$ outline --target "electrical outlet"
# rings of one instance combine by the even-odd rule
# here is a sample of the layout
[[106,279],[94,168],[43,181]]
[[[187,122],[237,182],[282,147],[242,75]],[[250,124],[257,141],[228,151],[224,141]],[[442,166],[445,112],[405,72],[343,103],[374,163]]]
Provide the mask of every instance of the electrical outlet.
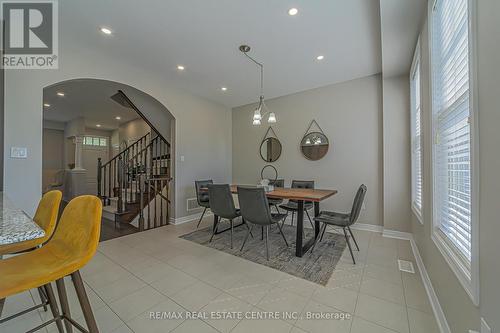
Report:
[[180,161],[183,162],[185,161],[185,156],[183,155],[180,156]]
[[13,158],[26,159],[27,157],[27,148],[25,147],[11,147],[11,152],[10,157]]

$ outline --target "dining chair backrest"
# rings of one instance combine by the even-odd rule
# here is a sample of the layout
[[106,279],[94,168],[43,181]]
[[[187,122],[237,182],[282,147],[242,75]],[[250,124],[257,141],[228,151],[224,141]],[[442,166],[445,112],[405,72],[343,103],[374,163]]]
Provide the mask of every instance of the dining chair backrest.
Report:
[[101,223],[102,207],[101,200],[95,196],[91,195],[82,195],[71,200],[65,208],[61,216],[60,221],[52,239],[41,249],[45,248],[56,256],[66,256],[71,257],[75,267],[75,271],[87,263],[93,256],[97,248],[99,241]]
[[[314,189],[315,185],[314,181],[293,180],[292,181],[291,188],[308,189]],[[288,200],[292,202],[298,202],[295,200]]]
[[213,184],[213,180],[197,180],[199,181],[195,181],[195,185],[197,200],[198,204],[201,205],[204,203],[209,202],[209,195],[207,190],[201,190],[205,188],[210,184]]
[[236,210],[230,186],[229,184],[208,184],[208,189],[210,204],[210,208],[213,213],[218,216],[224,218],[233,218],[236,214]]
[[51,237],[55,229],[59,210],[60,204],[62,197],[62,192],[58,190],[53,190],[44,194],[41,199],[36,210],[33,220],[38,226],[44,230],[46,239]]
[[272,186],[282,188],[284,187],[284,179],[277,179],[273,181],[270,181],[270,185],[274,185]]
[[239,203],[241,211],[242,218],[246,221],[256,224],[262,225],[266,225],[271,224],[272,219],[271,218],[270,208],[264,188],[256,187],[238,186],[237,190]]
[[367,190],[367,188],[363,183],[359,188],[354,199],[353,206],[350,215],[350,225],[354,224],[357,220],[359,217],[360,213],[364,200]]

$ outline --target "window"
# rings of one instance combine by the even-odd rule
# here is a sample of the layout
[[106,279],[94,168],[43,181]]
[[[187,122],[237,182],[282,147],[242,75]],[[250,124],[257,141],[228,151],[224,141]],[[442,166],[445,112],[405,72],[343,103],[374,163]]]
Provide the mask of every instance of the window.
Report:
[[98,137],[86,136],[84,138],[83,144],[89,146],[97,146],[106,147],[107,145],[107,138],[102,137]]
[[420,41],[417,44],[411,71],[410,81],[411,95],[411,178],[412,208],[419,220],[422,222],[422,150],[421,127],[421,96],[420,91],[421,87],[420,76]]
[[473,50],[471,40],[470,21],[472,17],[468,0],[436,0],[432,9],[431,45],[432,77],[432,116],[434,140],[432,161],[433,169],[433,238],[436,244],[475,303],[478,302],[477,264],[477,219],[475,215],[477,196],[474,157],[474,125],[473,88],[471,59]]

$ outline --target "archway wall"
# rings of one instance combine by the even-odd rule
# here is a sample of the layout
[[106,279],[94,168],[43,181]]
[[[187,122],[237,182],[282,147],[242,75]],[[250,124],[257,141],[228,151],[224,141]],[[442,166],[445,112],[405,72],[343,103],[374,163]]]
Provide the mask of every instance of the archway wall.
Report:
[[[4,191],[12,201],[32,216],[41,195],[42,169],[42,118],[43,88],[59,82],[77,78],[92,78],[114,81],[131,86],[152,96],[167,108],[175,118],[175,125],[172,129],[174,141],[174,184],[176,200],[172,216],[178,219],[195,213],[187,210],[186,200],[195,196],[193,183],[195,179],[210,178],[217,182],[231,182],[231,109],[204,98],[198,97],[172,86],[165,78],[154,72],[149,72],[133,65],[88,49],[61,47],[59,70],[9,70],[5,72],[5,120],[4,143]],[[24,159],[14,159],[10,157],[10,147],[27,147],[28,157]]]

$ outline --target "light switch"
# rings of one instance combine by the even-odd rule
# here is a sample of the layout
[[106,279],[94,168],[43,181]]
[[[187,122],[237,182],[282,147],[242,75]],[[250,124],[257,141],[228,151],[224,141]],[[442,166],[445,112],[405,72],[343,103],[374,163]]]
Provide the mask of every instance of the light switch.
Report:
[[27,148],[25,147],[11,147],[11,158],[15,158],[26,159],[27,157]]
[[183,162],[184,162],[185,158],[185,156],[183,155],[180,156],[180,161]]

